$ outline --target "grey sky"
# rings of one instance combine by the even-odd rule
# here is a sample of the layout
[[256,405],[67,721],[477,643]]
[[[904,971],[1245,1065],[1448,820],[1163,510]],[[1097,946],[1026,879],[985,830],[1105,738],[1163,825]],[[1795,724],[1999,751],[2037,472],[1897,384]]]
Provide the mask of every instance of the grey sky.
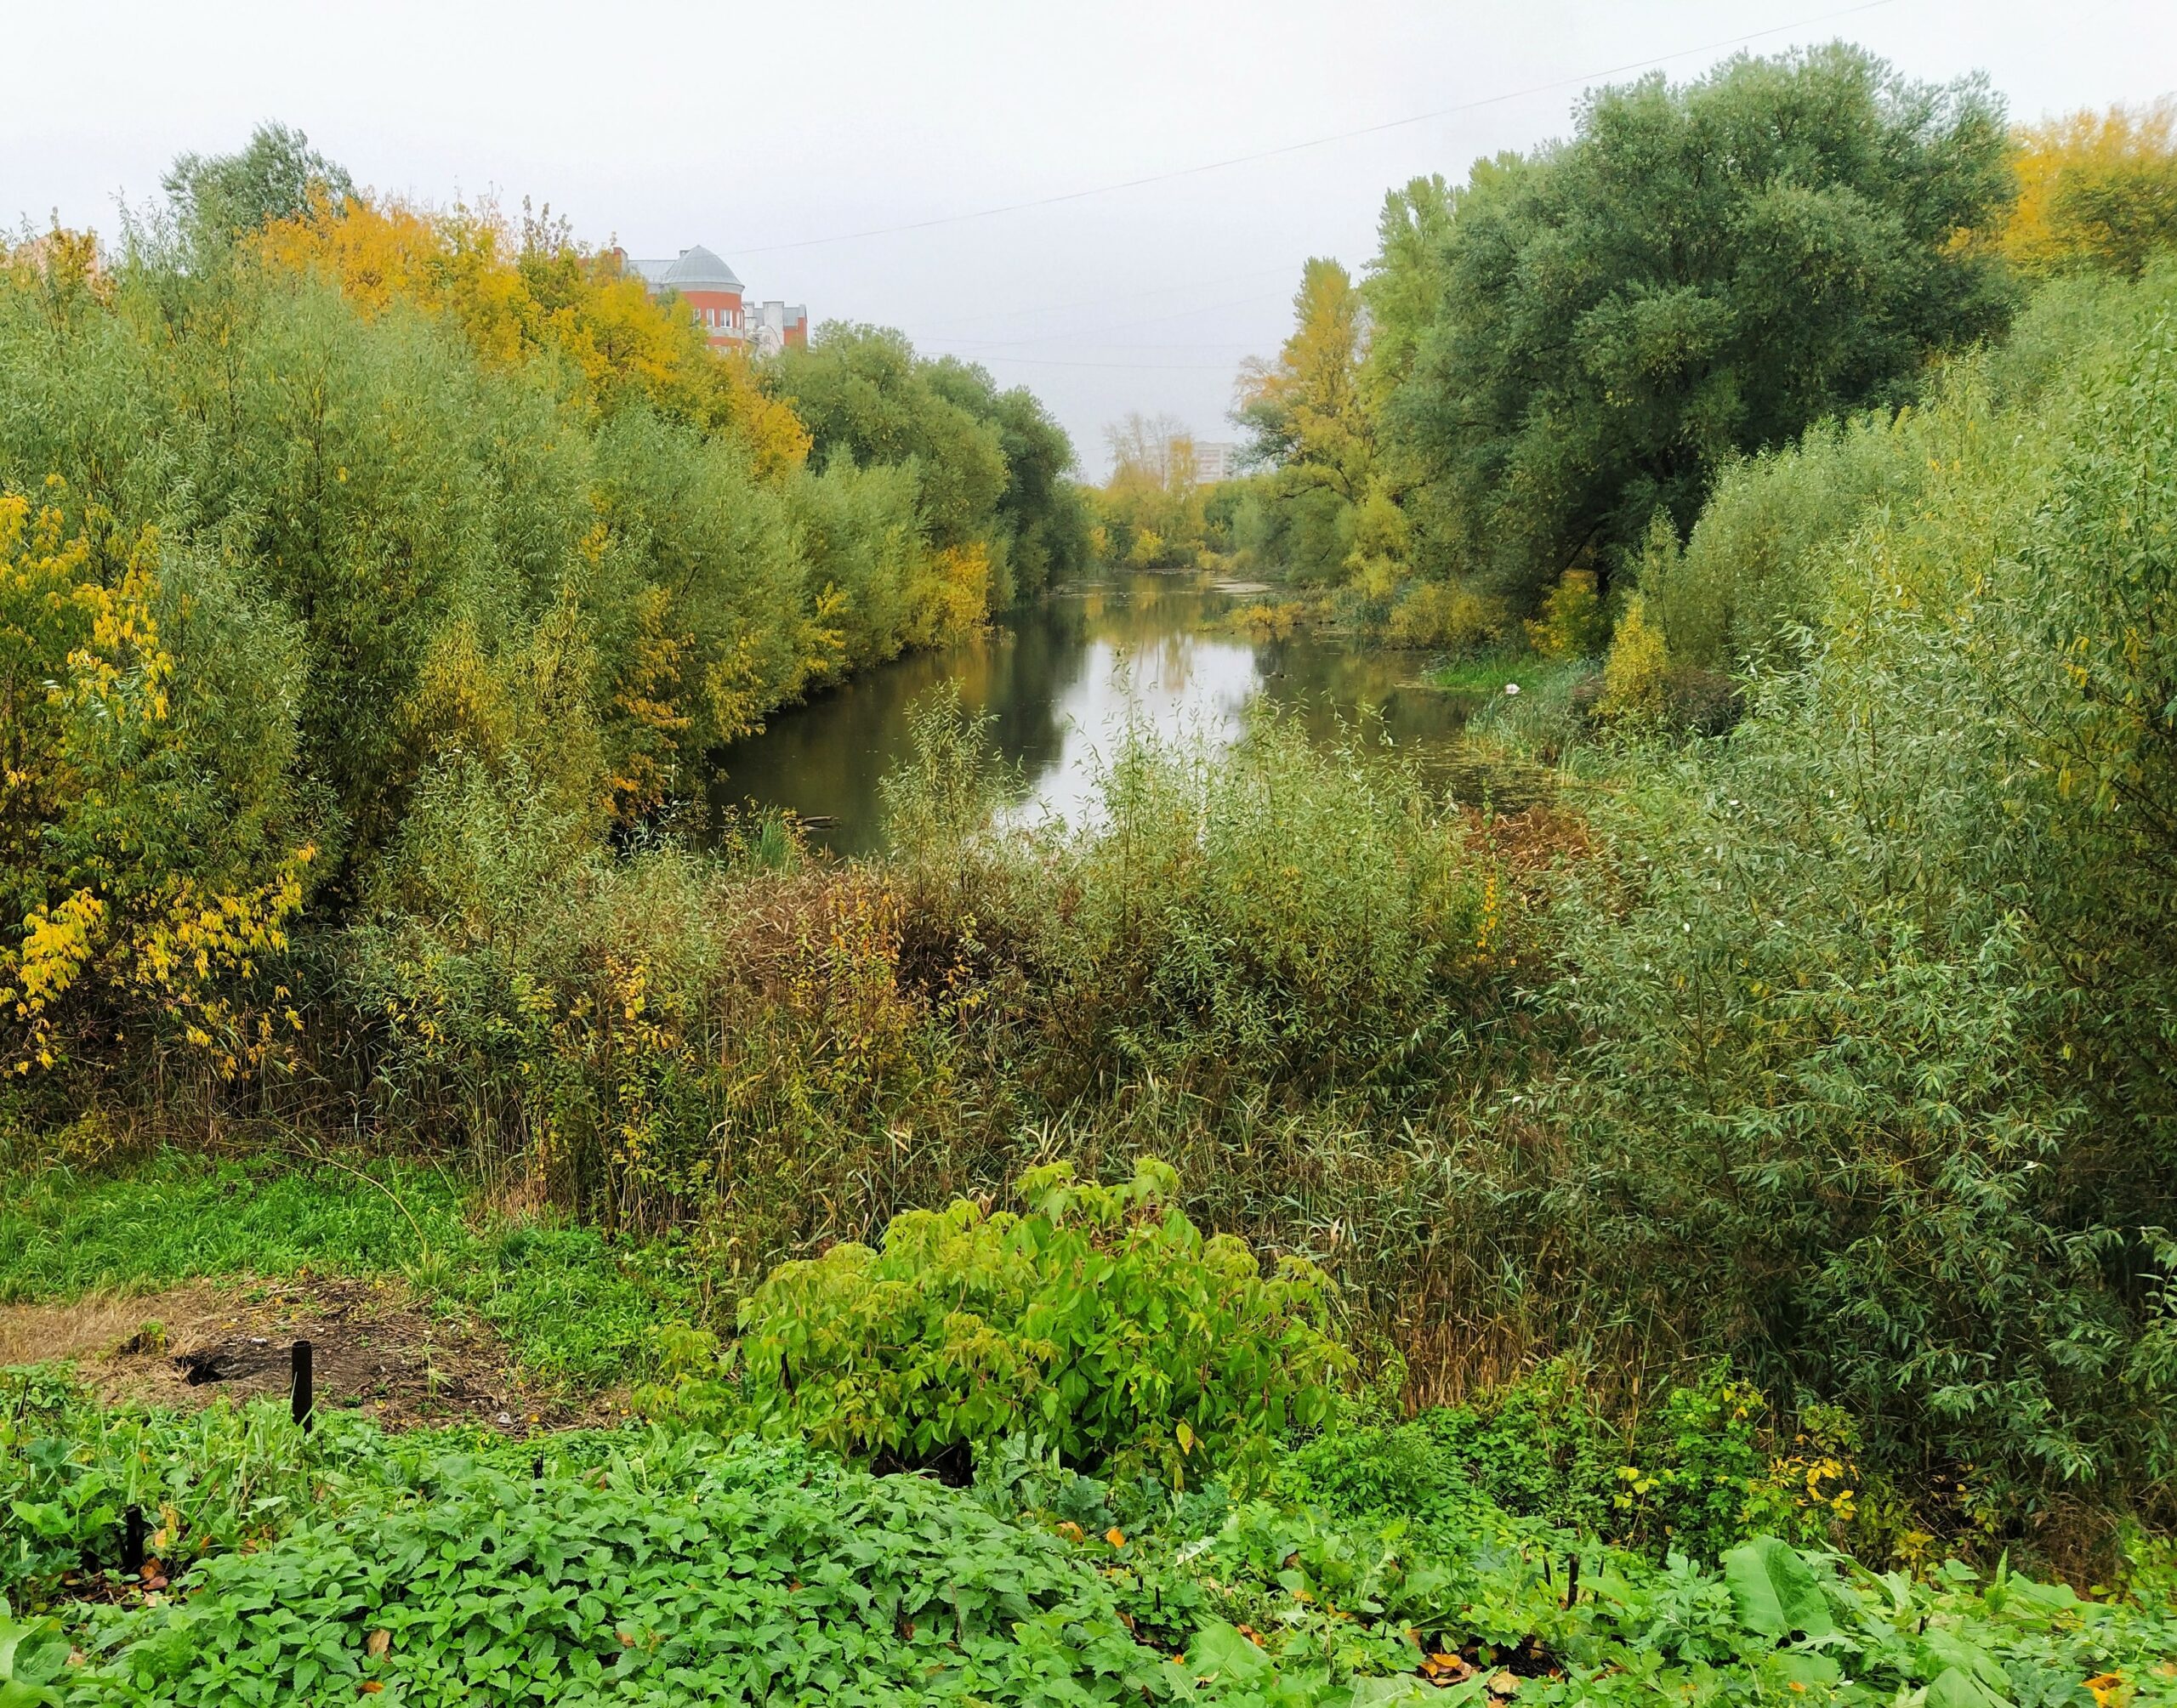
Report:
[[[1985,70],[2017,116],[2157,96],[2177,86],[2177,0],[1885,0],[1856,8],[1812,0],[1523,0],[1517,3],[1411,3],[1409,0],[1111,0],[1111,3],[806,3],[656,7],[399,0],[369,4],[7,3],[0,4],[14,73],[0,116],[0,216],[114,229],[116,196],[144,201],[176,151],[234,148],[261,117],[296,123],[366,184],[436,201],[486,194],[549,201],[586,238],[660,255],[700,241],[725,256],[756,296],[806,301],[813,315],[899,325],[924,349],[969,355],[1048,400],[1096,473],[1104,423],[1131,408],[1172,412],[1206,438],[1222,438],[1236,360],[1276,347],[1303,258],[1321,253],[1364,264],[1383,190],[1422,171],[1461,175],[1473,157],[1563,133],[1583,83],[1646,61],[1685,77],[1748,42],[1756,52],[1843,35],[1933,80]],[[878,236],[811,241],[1091,189],[1464,105],[1448,116],[1141,186]]]

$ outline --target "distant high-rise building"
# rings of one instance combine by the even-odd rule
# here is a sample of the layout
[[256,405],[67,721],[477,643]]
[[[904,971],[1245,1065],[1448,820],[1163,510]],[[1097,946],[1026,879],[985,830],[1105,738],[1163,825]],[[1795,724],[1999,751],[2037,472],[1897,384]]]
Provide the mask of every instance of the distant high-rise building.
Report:
[[767,300],[752,310],[743,304],[743,284],[728,264],[713,252],[700,245],[682,250],[677,258],[668,260],[626,259],[625,265],[645,281],[653,297],[676,292],[688,306],[714,349],[754,349],[759,354],[773,354],[787,346],[806,346],[807,315],[804,305]]
[[1244,448],[1231,442],[1196,440],[1194,444],[1195,471],[1197,482],[1207,485],[1236,478],[1244,472],[1241,463]]

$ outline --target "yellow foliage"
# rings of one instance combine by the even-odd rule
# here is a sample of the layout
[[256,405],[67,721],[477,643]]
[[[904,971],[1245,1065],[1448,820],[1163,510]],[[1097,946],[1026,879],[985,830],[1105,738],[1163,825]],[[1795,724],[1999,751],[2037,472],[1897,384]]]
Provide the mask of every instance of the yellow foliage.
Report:
[[18,953],[14,990],[0,994],[14,997],[16,1019],[32,1019],[43,1014],[67,990],[92,957],[94,937],[105,918],[104,903],[89,891],[77,891],[55,912],[41,904],[25,919],[25,938]]
[[475,624],[463,616],[452,620],[434,638],[419,667],[416,684],[401,713],[407,733],[433,752],[457,748],[496,762],[514,737],[515,712],[498,671],[486,656]]
[[1399,646],[1439,649],[1457,652],[1475,650],[1499,637],[1504,626],[1503,614],[1494,602],[1464,586],[1452,583],[1425,582],[1412,586],[1390,615],[1387,638]]
[[1298,630],[1306,616],[1306,608],[1302,603],[1287,601],[1274,605],[1259,601],[1236,612],[1231,621],[1235,627],[1255,640],[1265,641],[1287,638]]
[[1304,264],[1301,285],[1293,299],[1294,326],[1275,361],[1252,360],[1242,366],[1240,383],[1241,411],[1279,445],[1287,462],[1358,503],[1366,490],[1374,458],[1373,427],[1362,401],[1360,378],[1367,338],[1367,316],[1360,292],[1342,264],[1317,257]]
[[640,280],[625,272],[616,253],[582,252],[549,221],[530,220],[520,239],[492,204],[435,211],[388,198],[319,204],[310,213],[269,225],[256,241],[261,261],[273,269],[322,272],[366,313],[381,314],[400,301],[454,319],[486,362],[509,366],[547,350],[567,360],[582,376],[586,401],[600,408],[626,394],[639,395],[666,414],[741,438],[760,473],[776,474],[802,463],[810,437],[789,406],[765,394],[741,356],[713,352],[702,330],[679,304],[653,300]]
[[2148,108],[2078,111],[2018,132],[2012,157],[2020,194],[1996,245],[2005,258],[2028,273],[2044,274],[2078,265],[2095,265],[2134,275],[2155,248],[2177,242],[2177,101],[2166,99]]
[[934,644],[969,634],[981,627],[988,616],[992,573],[987,549],[979,541],[963,547],[946,548],[931,553],[910,588],[914,613],[910,624],[911,636],[918,644]]
[[1543,657],[1558,659],[1589,656],[1600,648],[1606,633],[1606,620],[1593,571],[1568,569],[1543,600],[1539,618],[1525,625],[1531,644]]
[[[298,847],[264,881],[227,890],[151,861],[128,815],[156,809],[128,794],[157,748],[180,745],[168,717],[176,660],[163,644],[156,618],[158,536],[150,528],[123,539],[97,511],[71,536],[56,502],[31,514],[26,499],[0,495],[0,874],[24,909],[15,941],[0,920],[0,1017],[15,1030],[0,1058],[16,1074],[56,1064],[63,1053],[60,1019],[67,1003],[94,982],[134,998],[179,1024],[229,1072],[262,1054],[264,1029],[255,1037],[219,988],[229,977],[253,975],[259,957],[285,947],[284,924],[299,909],[312,847]],[[78,832],[65,870],[48,866],[51,832],[88,805],[109,822],[94,833]],[[134,744],[113,753],[117,734]]]
[[48,233],[12,246],[0,245],[0,274],[14,287],[42,298],[47,315],[56,326],[66,324],[79,304],[107,305],[113,298],[113,281],[100,264],[95,234],[68,230],[55,222]]
[[1602,696],[1597,710],[1605,715],[1651,721],[1662,719],[1667,711],[1670,663],[1662,627],[1646,619],[1640,598],[1635,596],[1619,625],[1604,665]]
[[690,728],[693,719],[676,708],[682,673],[691,645],[687,638],[672,633],[666,624],[671,597],[666,589],[653,586],[644,588],[634,601],[636,636],[614,690],[614,705],[625,718],[623,744],[608,782],[615,820],[628,825],[663,802],[669,786],[679,733]]

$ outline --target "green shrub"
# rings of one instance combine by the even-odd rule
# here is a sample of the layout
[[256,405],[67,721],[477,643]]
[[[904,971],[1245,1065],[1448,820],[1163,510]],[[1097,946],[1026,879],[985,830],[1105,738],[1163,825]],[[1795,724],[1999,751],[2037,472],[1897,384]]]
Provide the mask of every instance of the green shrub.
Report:
[[1154,1071],[1310,1085],[1397,1081],[1458,1051],[1518,950],[1513,891],[1456,809],[1356,730],[1329,750],[1316,746],[1296,718],[1264,710],[1229,753],[1131,731],[1100,781],[1094,817],[1051,847],[1053,885],[1028,894],[1042,912],[1034,931],[1049,986],[1042,1019],[1071,1070],[1140,1064]]
[[1593,570],[1567,570],[1543,599],[1538,618],[1525,625],[1530,644],[1540,656],[1554,661],[1591,657],[1600,650],[1610,630],[1608,618]]
[[[1628,1315],[1673,1322],[1699,1345],[1729,1352],[1771,1390],[1817,1393],[1860,1420],[1873,1461],[1948,1477],[1935,1529],[2011,1535],[2059,1517],[2089,1490],[2128,1490],[2166,1518],[2177,1446],[2168,1288],[2177,1123],[2168,1073],[2177,941],[2168,897],[2177,797],[2169,466],[2177,372],[2170,279],[2151,277],[2130,292],[2131,335],[2106,343],[2032,415],[2005,411],[1966,375],[1888,453],[1916,448],[1911,508],[1870,500],[1830,532],[1804,663],[1753,684],[1749,713],[1725,741],[1647,755],[1591,818],[1625,888],[1571,886],[1559,916],[1571,975],[1557,994],[1588,1045],[1543,1093],[1547,1122],[1567,1141],[1558,1234],[1577,1241],[1587,1284],[1606,1274]],[[1776,461],[1778,482],[1818,491],[1839,440]]]
[[1598,712],[1603,716],[1651,724],[1661,722],[1668,713],[1671,670],[1669,655],[1660,626],[1648,618],[1643,599],[1636,594],[1617,629],[1605,661]]
[[739,1418],[856,1457],[927,1465],[1020,1434],[1039,1438],[1071,1465],[1157,1474],[1179,1487],[1214,1473],[1243,1482],[1257,1474],[1277,1438],[1322,1422],[1352,1361],[1331,1336],[1329,1282],[1311,1263],[1288,1257],[1265,1279],[1254,1253],[1232,1236],[1205,1237],[1176,1206],[1177,1177],[1167,1166],[1143,1160],[1129,1181],[1110,1186],[1079,1182],[1066,1162],[1032,1170],[1018,1183],[1027,1214],[988,1213],[973,1201],[895,1217],[878,1251],[846,1242],[817,1259],[781,1265],[742,1305],[732,1387],[696,1375],[649,1398],[654,1410],[703,1421]]
[[1507,625],[1501,605],[1464,585],[1425,582],[1412,584],[1393,609],[1386,629],[1386,639],[1396,646],[1436,649],[1458,653],[1474,652],[1499,638]]
[[1817,1546],[1852,1539],[1894,1548],[1907,1540],[1893,1521],[1887,1530],[1856,1527],[1861,1479],[1856,1432],[1833,1409],[1815,1407],[1788,1440],[1780,1433],[1766,1395],[1719,1364],[1691,1384],[1668,1387],[1658,1404],[1626,1423],[1607,1413],[1570,1360],[1560,1359],[1463,1404],[1429,1409],[1401,1427],[1326,1432],[1281,1461],[1279,1490],[1349,1517],[1406,1518],[1419,1524],[1457,1526],[1491,1510],[1639,1550],[1657,1559],[1675,1551],[1707,1563],[1749,1537],[1769,1533]]
[[1938,411],[1933,425],[1922,415],[1880,413],[1811,427],[1795,446],[1726,465],[1681,552],[1674,532],[1659,540],[1652,528],[1640,559],[1639,578],[1646,621],[1659,628],[1671,659],[1679,667],[1728,673],[1754,667],[1781,668],[1800,656],[1807,628],[1816,621],[1826,588],[1826,554],[1889,505],[1908,504],[1924,484],[1929,458],[1949,456],[1939,424],[1949,418]]

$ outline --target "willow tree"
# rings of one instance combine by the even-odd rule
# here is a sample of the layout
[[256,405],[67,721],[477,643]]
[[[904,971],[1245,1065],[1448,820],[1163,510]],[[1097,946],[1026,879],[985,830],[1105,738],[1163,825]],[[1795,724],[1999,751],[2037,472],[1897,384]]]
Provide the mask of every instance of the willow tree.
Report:
[[[1999,105],[1977,79],[1941,88],[1906,81],[1865,52],[1839,44],[1775,59],[1737,58],[1703,80],[1674,88],[1658,75],[1590,97],[1571,140],[1477,166],[1435,246],[1419,246],[1437,277],[1434,316],[1384,411],[1383,434],[1427,488],[1422,504],[1451,563],[1529,599],[1566,568],[1590,568],[1605,578],[1641,540],[1658,508],[1688,527],[1719,468],[1738,454],[1788,442],[1816,418],[1913,397],[1929,355],[1998,330],[2010,304],[2002,263],[1959,235],[1986,224],[2008,201],[2007,135]],[[1392,255],[1376,291],[1388,294],[1406,264]]]

